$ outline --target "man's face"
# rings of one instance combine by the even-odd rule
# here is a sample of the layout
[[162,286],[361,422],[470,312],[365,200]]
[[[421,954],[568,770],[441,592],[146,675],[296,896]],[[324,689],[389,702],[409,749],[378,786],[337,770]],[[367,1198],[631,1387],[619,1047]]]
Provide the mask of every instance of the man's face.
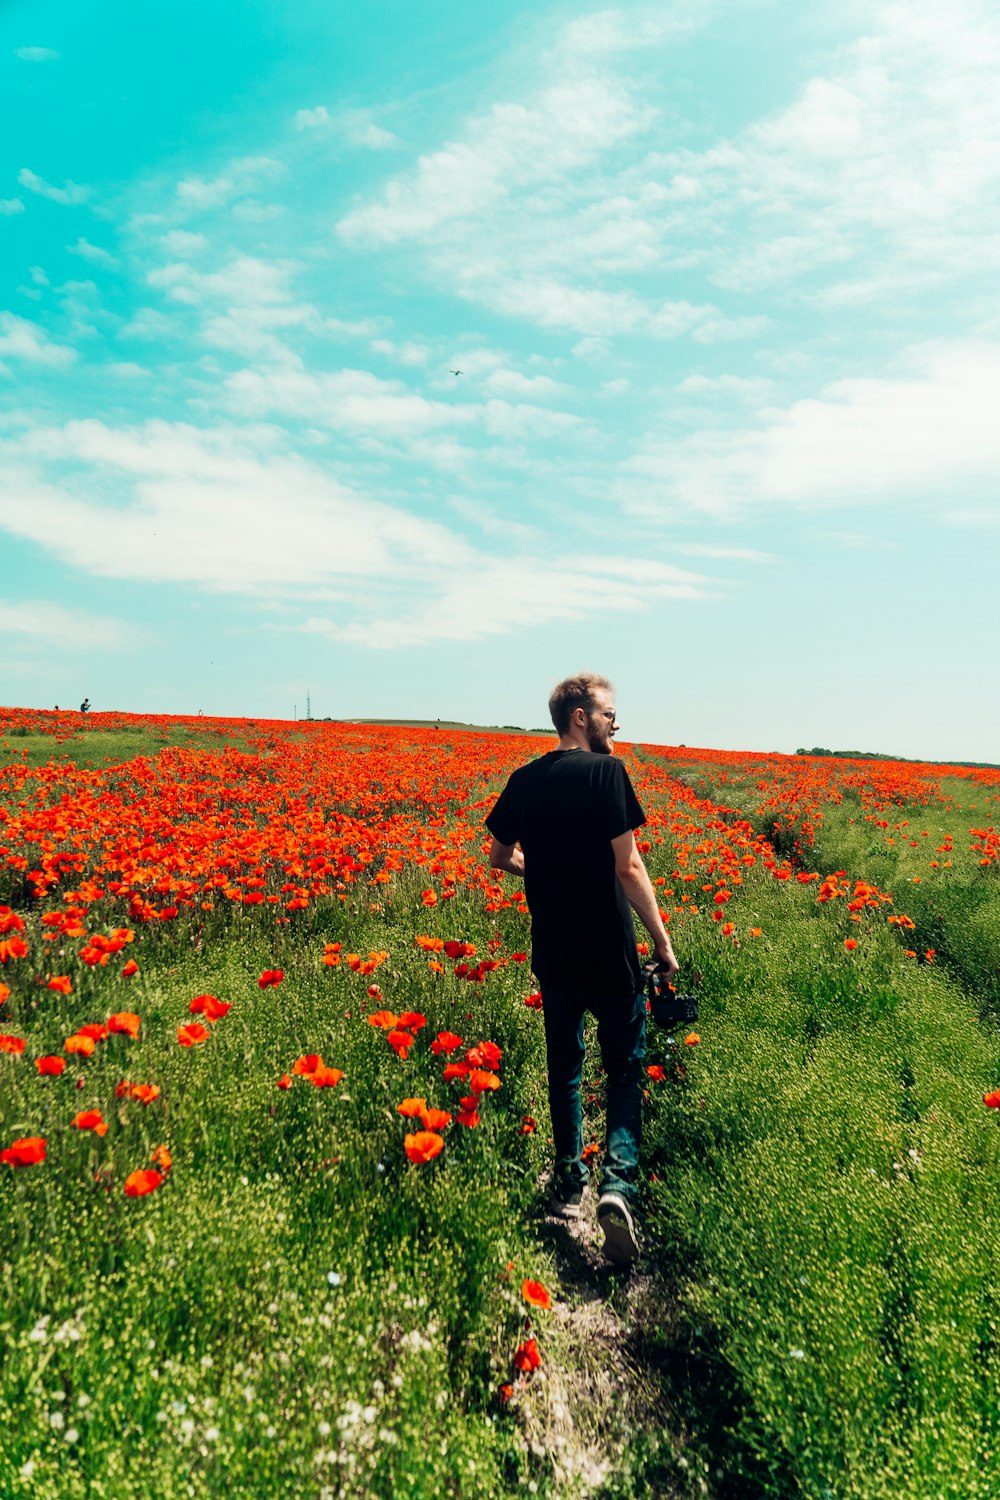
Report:
[[613,754],[613,737],[619,726],[614,715],[613,697],[607,689],[594,691],[592,696],[593,708],[587,716],[585,731],[589,748],[594,753]]

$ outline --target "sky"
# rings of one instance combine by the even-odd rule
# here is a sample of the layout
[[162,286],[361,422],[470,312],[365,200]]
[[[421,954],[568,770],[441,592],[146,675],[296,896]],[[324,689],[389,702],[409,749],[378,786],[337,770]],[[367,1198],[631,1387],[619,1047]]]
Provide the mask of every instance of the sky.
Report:
[[554,683],[587,668],[614,680],[622,739],[736,749],[857,748],[931,759],[1000,760],[996,688],[1000,443],[1000,12],[977,0],[802,7],[798,0],[664,0],[656,6],[317,0],[176,0],[170,7],[8,0],[0,12],[0,702],[258,717],[314,716],[436,718],[540,727]]

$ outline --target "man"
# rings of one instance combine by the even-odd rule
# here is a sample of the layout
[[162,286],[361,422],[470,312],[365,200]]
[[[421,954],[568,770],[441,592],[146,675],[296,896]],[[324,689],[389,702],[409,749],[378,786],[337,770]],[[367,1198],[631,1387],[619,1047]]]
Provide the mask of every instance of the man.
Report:
[[580,1086],[584,1057],[584,1014],[594,1014],[607,1084],[607,1139],[597,1214],[609,1260],[626,1265],[638,1257],[634,1210],[639,1153],[646,1010],[631,910],[637,913],[669,978],[678,968],[633,831],[646,821],[623,763],[613,757],[613,737],[618,728],[610,681],[588,672],[561,681],[549,699],[549,710],[559,737],[558,748],[515,770],[485,822],[493,836],[490,865],[523,877],[532,924],[532,966],[542,992],[555,1166],[549,1190],[553,1211],[566,1218],[578,1218],[589,1176],[583,1164]]

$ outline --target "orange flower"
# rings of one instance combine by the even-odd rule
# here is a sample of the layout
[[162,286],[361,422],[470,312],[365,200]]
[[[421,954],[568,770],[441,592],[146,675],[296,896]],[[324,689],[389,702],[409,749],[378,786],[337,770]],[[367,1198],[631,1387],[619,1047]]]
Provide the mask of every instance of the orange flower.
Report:
[[693,1032],[684,1038],[684,1044],[688,1046],[698,1045],[700,1042],[700,1038],[699,1034]]
[[452,1114],[439,1108],[432,1108],[424,1111],[422,1118],[425,1129],[430,1132],[439,1132],[448,1126],[452,1121]]
[[427,1024],[426,1017],[421,1014],[416,1012],[409,1011],[401,1014],[398,1018],[398,1024],[400,1028],[408,1030],[412,1032],[418,1030]]
[[342,1070],[328,1066],[321,1062],[308,1076],[310,1082],[319,1087],[327,1087],[334,1086],[340,1082],[343,1076]]
[[401,1059],[405,1060],[411,1047],[415,1044],[415,1038],[408,1032],[394,1029],[387,1033],[387,1041]]
[[35,1136],[15,1139],[9,1148],[0,1151],[0,1162],[16,1166],[21,1166],[39,1163],[45,1159],[47,1142],[45,1138]]
[[177,1028],[177,1038],[180,1045],[188,1048],[203,1043],[209,1036],[209,1030],[200,1023],[191,1023]]
[[463,1079],[467,1077],[470,1071],[469,1064],[463,1061],[459,1062],[446,1064],[442,1074],[445,1081],[449,1081],[459,1078]]
[[155,1166],[161,1169],[164,1174],[168,1172],[172,1166],[172,1159],[171,1154],[168,1148],[165,1144],[160,1144],[153,1148],[151,1155],[151,1160]]
[[480,1116],[477,1110],[461,1109],[455,1117],[458,1123],[468,1128],[474,1128],[478,1126],[480,1122]]
[[323,1066],[322,1057],[318,1054],[307,1054],[299,1057],[292,1066],[292,1074],[298,1076],[308,1076],[315,1072],[318,1067]]
[[646,1071],[648,1076],[656,1081],[665,1081],[666,1077],[665,1071],[662,1065],[655,1064],[647,1066]]
[[367,1017],[368,1023],[375,1028],[380,1029],[391,1030],[397,1026],[398,1022],[398,1018],[393,1012],[386,1010],[381,1010]]
[[984,1094],[983,1099],[985,1106],[992,1109],[1000,1108],[1000,1089]]
[[490,1091],[494,1091],[500,1088],[500,1080],[494,1073],[481,1069],[474,1069],[469,1076],[469,1086],[475,1094],[479,1094]]
[[443,1136],[431,1131],[421,1131],[414,1134],[407,1134],[404,1143],[406,1154],[412,1164],[424,1164],[435,1158],[442,1151],[444,1144]]
[[26,957],[29,951],[27,943],[20,937],[0,940],[0,963],[6,965],[9,960]]
[[261,989],[278,985],[284,980],[284,972],[279,969],[269,969],[262,972],[258,980],[258,984]]
[[96,1044],[92,1037],[76,1034],[66,1040],[64,1044],[64,1051],[69,1054],[77,1054],[89,1057],[93,1054]]
[[844,939],[844,946],[847,951],[852,951],[858,947],[858,941],[852,938]]
[[125,1011],[113,1014],[108,1019],[108,1026],[109,1032],[114,1033],[126,1034],[134,1038],[138,1035],[141,1022],[137,1014]]
[[536,1121],[531,1115],[525,1115],[522,1118],[518,1134],[525,1135],[534,1133],[536,1129]]
[[290,1075],[286,1073],[278,1080],[276,1085],[279,1089],[286,1090],[292,1086],[292,1079]]
[[531,1373],[541,1365],[541,1357],[538,1351],[536,1340],[531,1338],[517,1348],[513,1358],[514,1365],[522,1373]]
[[76,1035],[83,1037],[90,1037],[96,1042],[105,1040],[109,1034],[108,1027],[103,1023],[89,1023],[77,1029]]
[[68,995],[72,993],[72,983],[69,976],[54,976],[48,981],[47,988],[53,991],[64,995]]
[[39,1074],[43,1076],[47,1075],[56,1076],[62,1073],[66,1066],[65,1059],[57,1055],[49,1055],[36,1058],[36,1067]]
[[78,1113],[71,1122],[72,1126],[81,1130],[92,1130],[100,1136],[105,1135],[108,1129],[108,1124],[104,1121],[100,1110],[89,1110]]
[[427,1107],[425,1098],[405,1098],[397,1108],[397,1112],[401,1115],[408,1118],[422,1118]]
[[749,935],[752,937],[758,937],[762,935],[762,929],[758,927],[753,927],[749,929]]
[[131,1086],[129,1091],[131,1097],[145,1104],[149,1104],[159,1097],[160,1089],[158,1085],[152,1084],[137,1084]]
[[11,1034],[0,1033],[0,1053],[8,1053],[14,1055],[20,1055],[24,1052],[26,1043],[24,1039]]
[[526,1279],[522,1285],[522,1297],[529,1305],[543,1309],[549,1309],[551,1305],[551,1298],[549,1293],[542,1283],[534,1280]]
[[206,994],[197,996],[189,1003],[189,1014],[203,1014],[209,1023],[213,1023],[226,1015],[231,1007],[231,1002],[224,1002],[211,995]]
[[524,1003],[526,1007],[541,1010],[543,1007],[543,999],[540,991],[531,993],[525,998]]
[[126,1177],[124,1188],[125,1196],[134,1197],[144,1196],[158,1189],[162,1184],[164,1177],[158,1170],[151,1168],[134,1171]]
[[130,958],[123,967],[122,973],[122,977],[129,978],[133,977],[138,972],[139,967],[136,961]]
[[430,1050],[434,1055],[449,1054],[461,1047],[463,1043],[463,1039],[455,1034],[447,1031],[437,1033],[437,1038],[431,1045]]
[[0,1005],[6,1002],[10,995],[10,987],[0,981]]

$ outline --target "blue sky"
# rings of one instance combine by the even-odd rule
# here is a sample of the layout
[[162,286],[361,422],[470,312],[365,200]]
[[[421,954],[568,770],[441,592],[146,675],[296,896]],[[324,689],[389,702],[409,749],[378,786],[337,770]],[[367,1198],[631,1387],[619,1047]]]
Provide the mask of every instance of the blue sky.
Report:
[[787,0],[712,0],[607,8],[399,3],[274,5],[267,0],[99,8],[10,0],[0,15],[0,701],[157,711],[289,716],[311,691],[314,715],[430,717],[538,725],[557,678],[589,666],[615,679],[623,738],[737,748],[854,747],[941,758],[1000,759],[995,710],[1000,354],[996,285],[1000,251],[1000,16],[986,3],[844,3],[828,16]]

